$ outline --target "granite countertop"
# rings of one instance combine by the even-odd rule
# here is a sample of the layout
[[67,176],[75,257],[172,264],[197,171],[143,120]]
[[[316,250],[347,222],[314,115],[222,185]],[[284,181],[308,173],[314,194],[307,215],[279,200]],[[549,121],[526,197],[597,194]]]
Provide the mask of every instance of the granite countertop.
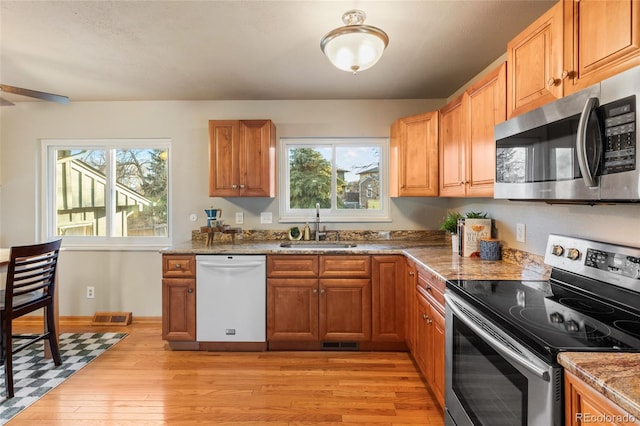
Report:
[[304,248],[290,248],[280,247],[280,243],[288,243],[288,240],[264,240],[262,241],[243,241],[235,244],[227,243],[215,243],[210,245],[197,241],[190,241],[169,247],[160,251],[165,254],[193,254],[197,255],[218,254],[359,254],[400,254],[405,256],[444,279],[490,279],[513,280],[548,280],[548,275],[544,269],[526,268],[519,263],[503,261],[490,261],[477,258],[466,258],[452,252],[450,244],[436,241],[404,240],[344,241],[339,243],[354,243],[355,247],[330,249],[313,247],[314,241],[304,241]]
[[631,353],[565,352],[559,354],[558,361],[562,366],[588,384],[596,391],[613,402],[640,421],[640,377],[638,373],[640,369],[640,353]]

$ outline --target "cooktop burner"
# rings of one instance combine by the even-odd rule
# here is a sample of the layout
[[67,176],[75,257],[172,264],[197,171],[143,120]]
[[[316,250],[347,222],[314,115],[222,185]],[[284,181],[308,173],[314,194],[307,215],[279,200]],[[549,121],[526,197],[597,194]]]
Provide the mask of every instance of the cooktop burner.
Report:
[[640,351],[640,248],[616,245],[579,238],[550,234],[545,254],[545,264],[553,268],[549,281],[508,281],[470,280],[448,281],[447,289],[454,292],[477,308],[483,314],[517,339],[545,358],[554,361],[557,352],[566,350],[581,351]]
[[591,296],[552,281],[503,281],[462,280],[448,282],[448,288],[462,295],[468,300],[481,307],[483,312],[491,315],[495,321],[521,339],[533,349],[546,357],[554,359],[558,351],[640,351],[640,313],[628,311],[623,307],[600,300],[596,300]]

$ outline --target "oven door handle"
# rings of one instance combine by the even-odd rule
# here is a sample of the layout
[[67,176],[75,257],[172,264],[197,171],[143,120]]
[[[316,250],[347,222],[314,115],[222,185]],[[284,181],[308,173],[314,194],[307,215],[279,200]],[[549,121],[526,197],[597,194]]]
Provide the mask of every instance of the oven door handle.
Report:
[[529,371],[537,375],[544,381],[550,381],[550,376],[548,371],[542,368],[537,366],[527,358],[509,348],[504,346],[501,342],[472,321],[466,318],[467,317],[454,302],[450,296],[446,294],[444,296],[446,300],[447,304],[446,306],[451,309],[453,313],[463,320],[465,324],[492,346],[492,348],[507,358],[516,362]]

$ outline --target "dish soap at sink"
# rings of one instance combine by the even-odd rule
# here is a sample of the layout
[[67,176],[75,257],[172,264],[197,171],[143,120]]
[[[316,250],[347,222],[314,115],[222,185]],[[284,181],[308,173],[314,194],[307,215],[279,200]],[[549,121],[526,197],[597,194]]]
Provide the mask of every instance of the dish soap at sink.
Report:
[[303,231],[303,240],[308,241],[310,240],[310,228],[307,222],[305,225]]

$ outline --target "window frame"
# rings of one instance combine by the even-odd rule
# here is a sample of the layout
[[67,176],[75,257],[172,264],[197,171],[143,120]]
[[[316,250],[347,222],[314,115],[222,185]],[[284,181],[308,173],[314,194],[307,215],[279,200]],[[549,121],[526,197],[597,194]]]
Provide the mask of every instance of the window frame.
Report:
[[[61,237],[56,233],[56,223],[57,211],[56,198],[57,194],[56,151],[62,149],[79,149],[102,150],[107,151],[107,156],[113,161],[115,157],[115,150],[146,149],[165,149],[168,155],[167,160],[167,237],[121,237],[108,235],[104,236],[63,236],[63,244],[65,248],[70,248],[106,250],[146,250],[162,248],[172,244],[172,230],[171,221],[172,215],[171,200],[172,196],[171,161],[171,138],[110,138],[108,139],[41,139],[41,162],[40,171],[41,175],[40,190],[40,234],[43,240],[48,240]],[[111,163],[107,168],[106,179],[105,207],[108,217],[108,232],[112,233],[115,210],[115,163]]]
[[[385,137],[370,137],[364,138],[342,137],[282,137],[279,141],[279,154],[278,158],[279,180],[279,219],[279,223],[295,223],[315,221],[315,209],[289,209],[288,204],[290,196],[289,189],[289,164],[288,149],[292,146],[304,146],[315,147],[331,145],[332,147],[365,146],[376,146],[380,147],[379,172],[380,210],[356,209],[320,209],[321,222],[325,223],[376,222],[391,222],[390,211],[389,180],[389,172],[388,168],[390,147],[389,139]],[[332,148],[332,200],[336,199],[336,177],[337,171],[335,155],[335,148]]]

